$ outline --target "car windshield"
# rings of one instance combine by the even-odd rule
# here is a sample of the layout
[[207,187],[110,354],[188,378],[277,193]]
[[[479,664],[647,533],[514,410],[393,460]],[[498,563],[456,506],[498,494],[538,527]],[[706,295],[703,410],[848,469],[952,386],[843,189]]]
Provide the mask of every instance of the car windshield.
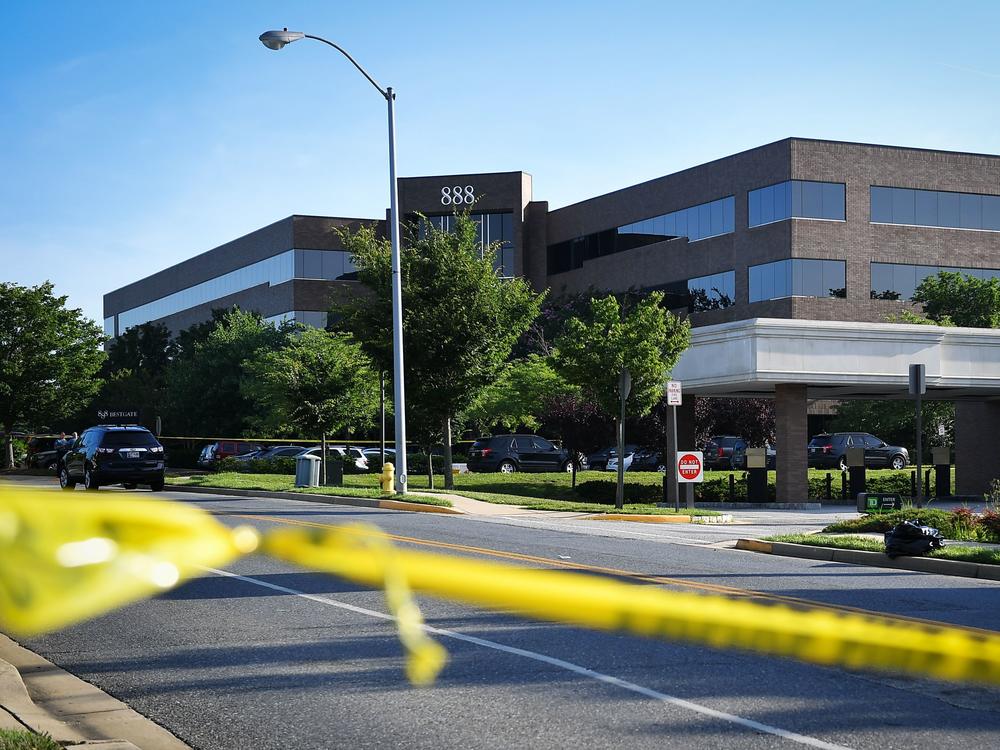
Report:
[[105,433],[100,446],[109,448],[130,447],[153,447],[159,445],[151,433],[144,431],[116,431]]
[[732,437],[716,437],[711,440],[718,445],[724,447],[733,447],[737,442],[740,438]]

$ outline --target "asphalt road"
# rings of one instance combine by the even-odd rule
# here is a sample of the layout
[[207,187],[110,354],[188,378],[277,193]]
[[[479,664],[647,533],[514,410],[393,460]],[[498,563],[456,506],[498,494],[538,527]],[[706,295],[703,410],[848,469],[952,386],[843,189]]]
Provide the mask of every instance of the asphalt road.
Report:
[[[585,631],[429,599],[420,602],[435,638],[448,649],[451,660],[434,686],[414,690],[404,679],[402,650],[380,592],[253,556],[160,597],[25,644],[66,669],[94,683],[160,723],[196,748],[561,748],[565,747],[700,748],[850,747],[871,749],[957,747],[967,750],[1000,748],[1000,690],[817,667],[776,658]],[[391,534],[463,547],[457,554],[508,561],[509,553],[537,558],[522,565],[599,568],[673,579],[666,587],[691,590],[720,586],[994,630],[1000,610],[1000,583],[760,555],[726,548],[727,539],[822,526],[825,514],[760,513],[755,524],[727,527],[459,517],[350,508],[281,500],[230,498],[164,493],[164,497],[198,504],[234,524],[373,522]]]

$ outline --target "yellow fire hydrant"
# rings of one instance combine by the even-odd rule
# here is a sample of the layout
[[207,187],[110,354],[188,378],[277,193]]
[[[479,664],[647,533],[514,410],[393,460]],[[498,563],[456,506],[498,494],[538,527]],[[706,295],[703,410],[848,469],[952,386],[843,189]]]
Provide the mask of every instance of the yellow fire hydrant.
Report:
[[380,481],[381,487],[384,492],[392,492],[394,488],[394,476],[395,472],[393,463],[387,461],[383,466],[382,472],[380,475]]

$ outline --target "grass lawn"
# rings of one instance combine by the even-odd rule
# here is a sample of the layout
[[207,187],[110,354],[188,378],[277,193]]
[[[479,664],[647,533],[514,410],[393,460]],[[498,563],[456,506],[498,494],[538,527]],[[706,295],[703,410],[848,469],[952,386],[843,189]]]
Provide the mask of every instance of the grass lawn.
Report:
[[[469,474],[455,475],[455,494],[496,504],[516,505],[533,509],[599,513],[617,512],[612,504],[581,502],[570,487],[571,477],[569,473]],[[345,475],[343,487],[294,488],[294,477],[287,475],[230,473],[212,473],[180,477],[168,477],[167,484],[275,491],[293,491],[354,497],[385,499],[393,498],[436,505],[452,505],[448,500],[408,494],[402,498],[383,493],[378,486],[378,477],[374,474]],[[626,504],[622,512],[640,514],[673,514],[673,508],[659,508],[652,504]],[[661,474],[641,472],[625,475],[628,483],[661,484]],[[578,482],[594,479],[610,480],[615,476],[612,472],[578,472]],[[427,475],[410,475],[409,487],[413,490],[427,490],[429,486]],[[680,513],[695,515],[718,515],[715,511],[701,510],[686,511],[683,507]],[[435,476],[434,491],[443,492],[443,477]]]
[[47,735],[42,735],[27,731],[0,729],[0,750],[62,750],[62,746],[54,741]]
[[397,496],[390,493],[385,493],[379,488],[376,475],[367,475],[356,477],[345,477],[345,481],[361,478],[368,480],[364,483],[346,483],[341,487],[296,488],[293,475],[223,472],[193,475],[184,477],[168,477],[166,481],[168,485],[174,485],[288,492],[298,492],[312,494],[379,499],[402,499],[410,502],[447,507],[451,507],[452,503],[446,499],[413,495]]
[[[872,537],[852,536],[834,536],[818,534],[790,534],[767,537],[763,541],[792,543],[814,546],[877,552],[885,552],[885,546],[881,540]],[[961,546],[956,545],[933,551],[927,557],[986,564],[1000,564],[1000,550],[985,548]]]

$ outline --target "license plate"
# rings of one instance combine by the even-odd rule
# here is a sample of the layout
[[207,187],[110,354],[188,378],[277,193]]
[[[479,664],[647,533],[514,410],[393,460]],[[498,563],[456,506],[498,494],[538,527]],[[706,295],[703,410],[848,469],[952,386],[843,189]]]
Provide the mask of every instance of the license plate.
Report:
[[125,458],[132,459],[138,459],[140,456],[140,452],[131,451],[124,454]]

